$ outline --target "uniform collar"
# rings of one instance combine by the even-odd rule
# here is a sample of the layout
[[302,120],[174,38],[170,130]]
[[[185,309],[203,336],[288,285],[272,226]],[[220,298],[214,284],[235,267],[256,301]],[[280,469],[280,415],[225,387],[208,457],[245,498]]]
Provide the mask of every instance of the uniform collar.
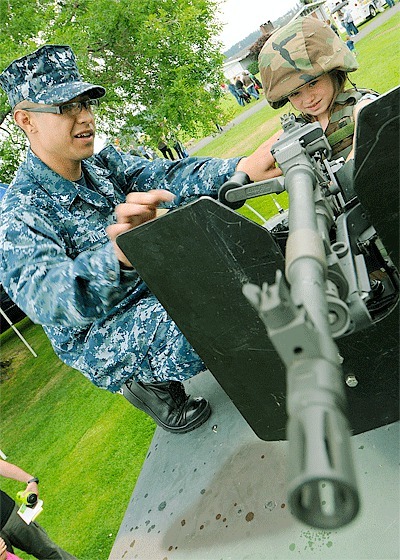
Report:
[[340,104],[338,105],[346,104],[349,99],[355,100],[356,102],[357,98],[361,95],[357,90],[353,89],[350,89],[340,93],[336,96],[335,103]]
[[[80,190],[82,187],[77,183],[64,178],[49,167],[29,149],[27,154],[26,161],[27,168],[29,173],[53,199],[56,199],[62,206],[69,207],[77,197],[87,200],[87,196],[80,196]],[[82,161],[82,169],[87,179],[101,194],[109,197],[114,195],[114,189],[112,183],[105,178],[111,173],[107,170],[99,168],[94,169],[92,165],[87,161]],[[94,206],[102,206],[101,200],[97,200],[98,194],[94,192],[94,196],[90,201]]]

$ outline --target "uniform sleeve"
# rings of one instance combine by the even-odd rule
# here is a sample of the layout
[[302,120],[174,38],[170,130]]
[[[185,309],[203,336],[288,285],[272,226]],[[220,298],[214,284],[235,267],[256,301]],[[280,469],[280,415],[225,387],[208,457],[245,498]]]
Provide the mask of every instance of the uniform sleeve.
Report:
[[107,241],[96,249],[83,251],[74,259],[68,257],[64,241],[57,224],[53,224],[36,210],[20,209],[17,213],[9,208],[3,214],[1,229],[1,282],[9,295],[17,304],[33,321],[44,325],[78,327],[86,326],[103,315],[126,296],[128,290],[141,281],[136,273],[122,274],[111,243]]
[[[19,198],[5,197],[2,223],[0,227],[1,253],[1,281],[7,293],[33,321],[48,326],[83,327],[104,316],[143,282],[135,272],[121,272],[112,244],[105,235],[100,244],[80,252],[78,256],[71,258],[68,252],[68,233],[64,232],[60,220],[40,210],[40,206],[24,205],[24,197],[20,193]],[[118,153],[114,150],[106,150],[97,159],[103,168],[111,172],[111,176],[125,193],[132,191],[145,191],[163,187],[176,195],[174,207],[203,195],[216,196],[218,189],[233,173],[240,158],[227,160],[206,158],[187,158],[183,160],[171,161],[160,158],[151,162],[147,159]]]
[[191,157],[173,161],[162,158],[158,158],[152,161],[139,157],[117,152],[112,146],[108,146],[96,156],[97,162],[108,169],[112,169],[120,185],[126,193],[134,191],[147,191],[153,189],[165,189],[176,195],[174,205],[178,206],[202,195],[216,196],[221,185],[234,174],[237,165],[241,158],[239,157],[228,159]]
[[[206,195],[216,197],[220,186],[229,178],[233,175],[240,157],[226,160],[211,158],[195,158],[193,157],[175,161],[177,162],[160,159],[150,163],[147,167],[139,176],[135,178],[135,184],[132,190],[148,190],[154,188],[163,188],[175,194],[175,199],[174,204],[178,206],[202,195]],[[159,171],[161,166],[162,172]],[[128,176],[130,171],[128,168]]]
[[369,101],[373,101],[377,99],[379,96],[379,94],[376,94],[372,92],[371,93],[367,93],[363,94],[356,104],[356,106],[360,103],[367,100]]

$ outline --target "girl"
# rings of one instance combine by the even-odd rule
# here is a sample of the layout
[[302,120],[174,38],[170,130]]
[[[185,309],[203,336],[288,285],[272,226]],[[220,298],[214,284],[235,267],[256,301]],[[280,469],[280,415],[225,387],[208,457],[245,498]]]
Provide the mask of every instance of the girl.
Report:
[[[264,91],[269,104],[276,109],[281,108],[289,101],[306,122],[319,121],[332,148],[334,160],[340,157],[350,159],[353,155],[353,139],[357,115],[360,109],[374,99],[378,94],[369,90],[345,89],[348,72],[355,71],[358,67],[357,61],[345,44],[334,32],[328,24],[313,17],[306,17],[297,19],[277,31],[268,39],[259,55],[259,67]],[[272,137],[274,142],[281,131]]]

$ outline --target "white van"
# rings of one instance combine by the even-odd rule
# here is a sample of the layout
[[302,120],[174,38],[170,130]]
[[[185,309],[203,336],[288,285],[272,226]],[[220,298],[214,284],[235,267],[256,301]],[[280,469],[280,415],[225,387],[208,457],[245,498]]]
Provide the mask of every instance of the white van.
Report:
[[353,20],[356,26],[364,22],[368,19],[375,17],[378,12],[384,11],[384,0],[343,0],[345,1],[337,0],[338,1],[332,0],[326,3],[328,9],[331,15],[339,29],[343,34],[345,30],[340,21],[338,14],[341,10],[343,12],[349,8],[354,19]]

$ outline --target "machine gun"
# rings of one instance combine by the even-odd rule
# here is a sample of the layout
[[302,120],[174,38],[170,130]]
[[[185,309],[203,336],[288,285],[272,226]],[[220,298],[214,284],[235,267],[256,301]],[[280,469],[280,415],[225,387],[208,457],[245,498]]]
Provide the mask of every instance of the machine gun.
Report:
[[[399,318],[395,311],[398,301],[398,210],[398,161],[389,154],[398,151],[398,89],[360,110],[359,125],[370,127],[356,144],[355,173],[348,162],[330,162],[330,148],[318,123],[303,125],[291,117],[284,119],[284,133],[274,147],[275,156],[285,176],[265,182],[248,184],[245,174],[238,173],[220,189],[219,201],[204,197],[118,236],[117,243],[170,315],[258,437],[265,441],[289,440],[289,500],[292,511],[302,522],[324,529],[337,529],[354,519],[360,506],[349,437],[394,422],[399,415],[398,364]],[[289,194],[289,210],[271,230],[256,224],[235,211],[249,198],[285,191]]]
[[[290,444],[288,498],[293,513],[301,520],[315,527],[335,528],[346,524],[355,517],[360,507],[350,445],[350,430],[346,415],[346,402],[343,383],[342,358],[334,339],[368,327],[383,314],[389,312],[397,300],[398,286],[397,272],[389,257],[379,249],[379,241],[375,229],[368,223],[354,192],[348,173],[343,173],[344,160],[330,162],[331,148],[318,122],[302,124],[291,114],[282,116],[283,133],[271,150],[285,176],[251,184],[246,174],[238,172],[220,188],[219,200],[236,210],[249,198],[288,191],[289,207],[285,259],[285,278],[278,268],[274,284],[264,283],[261,287],[248,283],[243,286],[243,293],[257,311],[267,330],[269,337],[287,369],[287,410],[289,418],[287,432]],[[371,277],[372,270],[385,271],[386,283]],[[354,221],[350,231],[346,214],[351,214]],[[343,187],[335,177],[342,168]]]

